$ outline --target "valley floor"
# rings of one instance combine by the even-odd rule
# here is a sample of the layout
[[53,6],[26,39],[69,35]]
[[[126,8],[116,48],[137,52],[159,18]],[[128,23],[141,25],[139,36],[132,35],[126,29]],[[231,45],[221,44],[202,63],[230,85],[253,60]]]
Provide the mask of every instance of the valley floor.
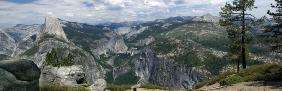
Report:
[[209,86],[205,86],[197,90],[200,91],[282,91],[282,82],[243,82],[241,83],[235,84],[231,86],[224,87],[220,87],[219,83],[214,84]]

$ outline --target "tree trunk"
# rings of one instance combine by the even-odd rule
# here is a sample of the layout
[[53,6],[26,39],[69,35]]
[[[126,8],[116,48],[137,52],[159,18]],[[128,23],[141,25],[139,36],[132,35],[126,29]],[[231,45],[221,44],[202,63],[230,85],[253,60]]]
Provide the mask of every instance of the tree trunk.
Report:
[[[243,69],[246,69],[246,63],[247,65],[246,58],[246,50],[245,46],[246,48],[245,43],[245,9],[242,11],[242,23],[241,38],[241,57]],[[246,7],[242,7],[244,8]]]

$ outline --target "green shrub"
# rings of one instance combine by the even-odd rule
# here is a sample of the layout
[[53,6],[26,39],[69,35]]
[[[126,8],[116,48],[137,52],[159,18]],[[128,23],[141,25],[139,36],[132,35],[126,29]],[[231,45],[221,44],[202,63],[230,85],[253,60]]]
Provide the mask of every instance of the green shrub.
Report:
[[63,58],[61,62],[60,60],[60,64],[59,62],[60,66],[70,66],[74,64],[74,60],[73,62],[74,58],[74,56],[70,54],[68,54],[68,56]]
[[74,57],[73,55],[69,53],[67,56],[62,58],[63,57],[59,56],[60,50],[58,49],[52,49],[51,52],[47,53],[45,60],[46,64],[49,65],[56,67],[65,66],[70,66],[74,64]]
[[225,79],[219,82],[221,86],[229,86],[236,83],[243,81],[243,78],[241,76],[234,74],[235,75],[231,75]]

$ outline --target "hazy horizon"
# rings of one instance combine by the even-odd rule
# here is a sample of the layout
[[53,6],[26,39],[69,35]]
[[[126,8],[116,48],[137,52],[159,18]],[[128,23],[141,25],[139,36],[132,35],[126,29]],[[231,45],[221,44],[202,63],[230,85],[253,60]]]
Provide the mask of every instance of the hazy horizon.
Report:
[[[204,15],[209,13],[217,17],[221,6],[231,0],[0,0],[0,27],[8,26],[12,26],[18,24],[42,24],[45,16],[48,15],[54,16],[68,21],[72,21],[92,24],[108,22],[115,22],[138,21],[152,21],[152,20],[178,16],[199,16]],[[257,17],[260,17],[266,15],[266,10],[270,9],[270,5],[273,0],[256,0],[256,6],[259,7],[251,12]]]

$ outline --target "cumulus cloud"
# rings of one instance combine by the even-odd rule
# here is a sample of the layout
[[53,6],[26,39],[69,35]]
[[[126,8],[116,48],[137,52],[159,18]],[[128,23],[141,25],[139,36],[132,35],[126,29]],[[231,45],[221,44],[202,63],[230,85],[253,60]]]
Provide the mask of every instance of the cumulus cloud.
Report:
[[[0,24],[15,24],[22,23],[26,24],[33,23],[40,23],[44,20],[44,16],[48,15],[52,15],[60,18],[72,21],[91,23],[108,22],[136,21],[137,20],[151,20],[159,18],[164,18],[174,16],[189,16],[202,15],[208,13],[210,13],[214,15],[218,15],[219,10],[222,5],[226,2],[231,0],[0,0]],[[259,5],[267,5],[261,3],[266,1],[264,0],[257,0]],[[272,0],[267,0],[268,1]]]

